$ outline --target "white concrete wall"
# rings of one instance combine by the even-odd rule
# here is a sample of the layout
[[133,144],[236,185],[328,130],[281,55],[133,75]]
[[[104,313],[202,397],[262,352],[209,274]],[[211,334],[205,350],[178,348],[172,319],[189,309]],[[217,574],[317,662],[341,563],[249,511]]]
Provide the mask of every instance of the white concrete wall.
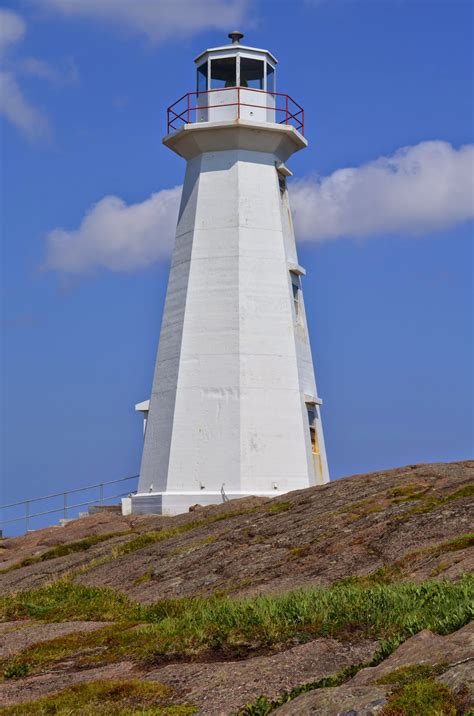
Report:
[[[300,276],[301,293],[300,298],[300,313],[298,320],[293,309],[294,332],[301,398],[302,414],[307,417],[307,409],[304,396],[320,397],[317,388],[304,301],[303,285],[306,280],[304,276]],[[316,406],[316,428],[320,453],[320,460],[313,457],[309,429],[306,438],[306,453],[309,472],[313,474],[312,484],[321,484],[329,481],[329,474],[321,416],[320,406]],[[299,265],[292,219],[287,189],[282,196],[281,206],[282,222],[286,252],[289,265]],[[291,276],[289,272],[289,288],[291,291]]]
[[170,491],[179,492],[218,492],[224,483],[226,493],[261,494],[299,489],[324,480],[323,475],[315,475],[310,449],[308,421],[303,397],[308,388],[316,393],[309,341],[297,338],[288,265],[289,254],[296,257],[292,232],[284,220],[283,203],[273,153],[234,149],[200,154],[188,162],[161,333],[140,473],[139,493]]

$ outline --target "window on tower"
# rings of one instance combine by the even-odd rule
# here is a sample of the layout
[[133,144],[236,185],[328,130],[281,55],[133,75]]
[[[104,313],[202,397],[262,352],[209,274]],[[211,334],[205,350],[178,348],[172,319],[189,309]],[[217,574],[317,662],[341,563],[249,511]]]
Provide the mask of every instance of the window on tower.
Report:
[[267,62],[266,68],[267,80],[267,84],[266,91],[272,93],[276,92],[275,91],[275,71],[273,67],[268,63]]
[[312,452],[315,457],[319,458],[320,454],[319,444],[318,440],[317,431],[317,412],[315,404],[307,403],[307,409],[311,443]]
[[197,69],[197,92],[204,92],[208,89],[207,84],[207,75],[208,65],[206,61],[204,64],[200,65]]
[[291,271],[291,279],[293,299],[294,303],[295,314],[297,321],[300,317],[301,313],[301,288],[299,275]]
[[219,58],[211,60],[211,89],[216,89],[234,87],[236,86],[236,56],[230,57]]
[[264,61],[245,57],[240,57],[240,86],[245,87],[262,90],[264,89]]

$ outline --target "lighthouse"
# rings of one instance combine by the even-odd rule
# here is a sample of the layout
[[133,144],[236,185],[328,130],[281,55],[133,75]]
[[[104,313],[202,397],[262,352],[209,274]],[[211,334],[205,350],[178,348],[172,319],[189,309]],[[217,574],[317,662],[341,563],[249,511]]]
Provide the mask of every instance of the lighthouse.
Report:
[[251,495],[272,497],[329,481],[321,417],[321,400],[317,391],[302,288],[305,271],[298,261],[286,180],[292,173],[286,163],[294,153],[307,147],[304,131],[304,109],[287,95],[276,91],[276,57],[267,50],[245,46],[241,32],[231,32],[228,44],[207,50],[196,58],[196,88],[168,107],[165,146],[187,161],[151,395],[151,399],[136,406],[146,417],[143,453],[137,494],[132,497],[132,513],[179,514],[196,504],[206,505]]

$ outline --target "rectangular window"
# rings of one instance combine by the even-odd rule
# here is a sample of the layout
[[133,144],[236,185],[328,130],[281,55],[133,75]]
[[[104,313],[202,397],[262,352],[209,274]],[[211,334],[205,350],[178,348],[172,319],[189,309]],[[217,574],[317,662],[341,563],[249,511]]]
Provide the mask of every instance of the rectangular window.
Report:
[[240,86],[245,87],[263,90],[264,86],[264,65],[263,61],[244,57],[240,57]]
[[197,69],[197,92],[203,92],[207,90],[207,73],[208,65],[206,61],[204,64],[200,65]]
[[292,272],[291,273],[292,290],[294,305],[296,319],[300,318],[301,308],[301,293],[300,280],[298,275]]
[[211,60],[211,89],[228,88],[236,87],[236,57],[229,57],[227,58],[220,58]]
[[317,415],[316,408],[314,404],[307,404],[308,419],[310,432],[312,454],[318,457],[320,453],[316,426]]
[[274,69],[271,65],[267,63],[266,68],[267,80],[267,84],[266,91],[272,93],[276,92],[275,91],[275,71]]

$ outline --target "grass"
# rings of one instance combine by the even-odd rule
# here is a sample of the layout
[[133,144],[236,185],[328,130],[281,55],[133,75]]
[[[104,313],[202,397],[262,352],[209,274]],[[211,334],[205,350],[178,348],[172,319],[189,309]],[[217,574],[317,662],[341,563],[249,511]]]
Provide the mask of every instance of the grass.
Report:
[[[171,538],[192,530],[234,517],[255,512],[256,507],[213,515],[172,528],[141,533],[134,538],[112,549],[110,554],[97,558],[76,572],[82,574],[97,566],[104,564],[122,556]],[[37,556],[27,558],[0,570],[1,574],[37,563],[65,556],[72,553],[84,551],[101,542],[117,537],[133,534],[131,530],[120,532],[108,533],[101,535],[93,535],[78,541],[56,546]],[[281,510],[273,510],[277,512]]]
[[204,546],[212,543],[219,539],[220,535],[209,535],[193,542],[183,545],[177,548],[171,552],[172,556],[186,554],[196,550]]
[[154,544],[167,540],[184,533],[230,518],[255,512],[256,508],[242,509],[244,510],[220,513],[174,527],[157,531],[151,531],[142,533],[135,538],[125,543],[118,546],[112,550],[110,557],[102,561],[101,564],[134,552]]
[[71,554],[88,550],[95,545],[113,538],[131,534],[130,530],[120,532],[108,533],[100,535],[93,535],[77,541],[58,545],[37,556],[26,558],[6,568],[0,570],[0,575],[26,566],[61,557]]
[[[389,565],[384,566],[366,575],[345,577],[337,581],[338,584],[369,586],[383,583],[387,584],[391,583],[395,580],[403,578],[404,574],[409,566],[413,564],[418,558],[429,556],[439,557],[443,554],[462,550],[474,545],[474,533],[466,533],[434,546],[423,548],[406,554],[399,560]],[[435,577],[450,565],[446,562],[442,562],[433,569],[430,576]]]
[[443,663],[441,664],[417,664],[401,667],[379,678],[375,683],[383,685],[392,685],[396,688],[401,688],[410,683],[416,680],[431,678],[435,677],[443,673],[450,665]]
[[136,586],[152,581],[154,573],[152,568],[150,568],[144,573],[140,576],[135,579],[133,583]]
[[466,700],[469,700],[467,692],[462,689],[455,693],[441,682],[437,681],[436,677],[443,673],[449,668],[449,664],[418,664],[402,667],[379,678],[376,683],[391,686],[391,693],[386,704],[380,712],[381,716],[455,716],[460,713],[465,714]]
[[408,483],[408,484],[394,488],[389,493],[392,504],[398,504],[409,501],[422,499],[423,495],[431,488],[429,486],[425,486],[418,483]]
[[91,588],[64,582],[2,599],[4,617],[10,620],[30,616],[47,621],[62,619],[117,620],[116,624],[94,632],[72,634],[31,646],[12,660],[4,660],[3,669],[26,664],[31,672],[73,656],[82,664],[116,661],[124,657],[151,664],[159,662],[165,657],[191,658],[206,651],[232,655],[244,655],[257,648],[268,648],[290,641],[303,642],[319,636],[344,637],[358,635],[382,639],[393,648],[410,636],[425,628],[444,634],[456,630],[469,621],[473,614],[474,578],[467,576],[455,583],[447,581],[431,581],[420,584],[404,583],[390,585],[382,584],[366,587],[355,585],[336,585],[332,587],[303,589],[277,596],[259,596],[238,600],[223,597],[165,600],[149,605],[141,605],[108,589]]
[[438,497],[432,496],[420,501],[420,503],[406,512],[405,514],[420,514],[429,512],[456,500],[474,496],[474,484],[470,484],[465,486],[446,495]]
[[8,707],[2,709],[3,716],[23,716],[27,714],[34,716],[69,716],[74,713],[79,713],[84,716],[189,716],[197,711],[195,707],[188,705],[165,705],[173,691],[161,683],[127,680],[125,681],[98,681],[79,684],[40,699]]
[[459,713],[455,695],[452,690],[443,684],[433,679],[420,679],[411,682],[394,692],[389,698],[388,703],[380,710],[380,716],[455,716]]
[[474,545],[474,533],[467,533],[442,543],[438,546],[431,548],[432,555],[439,556],[444,553],[458,551],[462,550]]
[[287,502],[276,502],[266,507],[266,512],[270,514],[276,514],[290,510],[293,506],[293,503]]

